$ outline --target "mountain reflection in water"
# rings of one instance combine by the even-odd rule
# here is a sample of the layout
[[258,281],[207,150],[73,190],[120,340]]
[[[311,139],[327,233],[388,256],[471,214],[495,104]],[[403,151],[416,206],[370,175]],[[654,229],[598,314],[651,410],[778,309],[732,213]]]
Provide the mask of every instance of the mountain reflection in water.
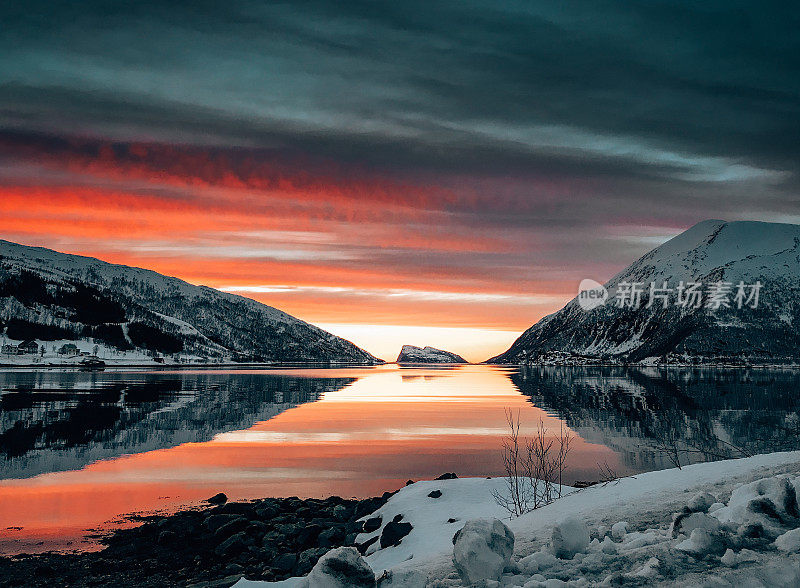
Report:
[[39,372],[0,372],[0,458],[5,458],[0,474],[0,478],[24,478],[47,472],[77,469],[94,461],[169,447],[183,443],[209,441],[217,433],[250,427],[256,422],[268,419],[296,405],[317,400],[323,393],[339,389],[353,382],[355,378],[308,378],[273,375],[268,372],[245,373],[161,372],[126,373],[118,372],[43,371]]
[[621,455],[623,463],[632,470],[645,471],[675,467],[677,458],[683,464],[800,448],[800,394],[800,373],[794,370],[650,369],[615,367],[527,367],[509,375],[513,382],[533,404],[563,419],[568,426],[587,441],[604,444]]
[[223,491],[234,499],[274,496],[368,496],[399,488],[409,479],[430,479],[451,470],[461,476],[503,475],[500,445],[508,431],[505,410],[519,411],[523,436],[532,434],[540,422],[555,433],[563,424],[577,434],[567,461],[566,482],[600,479],[600,465],[623,475],[672,466],[670,451],[679,450],[682,463],[766,450],[797,448],[799,375],[791,370],[662,370],[622,368],[521,368],[508,366],[412,367],[386,366],[341,368],[219,369],[99,372],[13,370],[0,372],[0,521],[0,552],[15,553],[53,548],[91,548],[83,539],[87,529],[103,528],[127,513],[178,509]]

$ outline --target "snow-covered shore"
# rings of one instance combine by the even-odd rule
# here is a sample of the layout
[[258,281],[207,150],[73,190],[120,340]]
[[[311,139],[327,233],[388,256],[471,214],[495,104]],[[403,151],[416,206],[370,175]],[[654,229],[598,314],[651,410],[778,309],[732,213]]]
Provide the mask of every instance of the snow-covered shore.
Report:
[[[357,537],[358,544],[382,535],[389,523],[408,523],[412,527],[397,545],[381,547],[382,540],[371,543],[364,558],[380,580],[379,586],[463,586],[453,563],[453,536],[470,518],[500,518],[516,536],[513,555],[498,583],[490,580],[484,585],[509,587],[614,585],[620,583],[672,586],[709,585],[800,586],[800,530],[796,495],[800,488],[800,452],[787,452],[702,464],[643,474],[579,490],[565,489],[565,496],[547,506],[513,519],[495,503],[491,492],[502,488],[503,480],[474,478],[418,482],[399,491],[380,509],[363,520],[373,519],[372,530]],[[585,524],[593,540],[571,558],[555,558],[552,546],[554,531],[567,517]],[[308,578],[294,578],[276,583],[242,581],[235,584],[239,588],[307,586]],[[699,513],[672,528],[674,513],[688,513],[687,505],[698,495],[704,495]]]

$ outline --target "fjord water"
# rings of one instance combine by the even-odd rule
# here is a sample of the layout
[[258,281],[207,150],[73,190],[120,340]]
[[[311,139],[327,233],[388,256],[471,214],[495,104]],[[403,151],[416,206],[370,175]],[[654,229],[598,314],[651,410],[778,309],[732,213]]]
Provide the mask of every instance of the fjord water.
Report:
[[465,366],[453,367],[386,367],[247,369],[63,371],[0,371],[0,551],[6,553],[93,548],[86,532],[127,523],[126,514],[170,510],[197,503],[221,490],[234,499],[274,496],[324,497],[332,494],[363,497],[402,487],[407,479],[430,479],[451,470],[461,476],[502,475],[500,445],[507,432],[505,409],[518,411],[525,436],[541,422],[554,434],[563,426],[575,434],[565,482],[599,479],[601,466],[622,475],[672,466],[670,448],[684,447],[683,463],[739,455],[740,449],[750,452],[797,448],[799,423],[798,372],[769,370],[668,369]]

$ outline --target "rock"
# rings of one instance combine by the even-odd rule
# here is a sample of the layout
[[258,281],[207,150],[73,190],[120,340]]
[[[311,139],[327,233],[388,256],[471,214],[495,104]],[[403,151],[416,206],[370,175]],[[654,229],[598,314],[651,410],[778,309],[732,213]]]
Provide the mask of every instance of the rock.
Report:
[[690,554],[700,559],[702,559],[709,555],[720,555],[724,552],[726,547],[724,542],[720,536],[702,528],[695,528],[691,533],[688,539],[677,544],[674,549]]
[[280,545],[283,540],[283,536],[275,531],[271,531],[266,533],[262,539],[262,543],[261,544],[263,548],[269,551],[272,551]]
[[376,535],[363,543],[358,544],[355,546],[362,555],[366,553],[370,546],[374,544],[379,540],[379,536]]
[[214,533],[220,528],[228,524],[239,517],[237,515],[227,514],[215,514],[207,517],[204,522],[205,527],[210,531]]
[[178,536],[175,532],[169,530],[165,530],[160,533],[157,540],[158,544],[163,545],[168,545],[173,543],[177,540]]
[[381,515],[376,517],[372,517],[368,519],[364,522],[363,531],[365,533],[369,533],[379,529],[382,523],[382,519]]
[[700,512],[704,513],[708,511],[711,506],[717,502],[714,496],[707,492],[702,492],[695,495],[687,504],[687,508],[692,512]]
[[554,526],[552,533],[552,544],[553,554],[560,559],[572,559],[576,554],[585,552],[588,547],[590,540],[589,532],[587,527],[583,521],[574,517],[567,517]]
[[213,505],[220,505],[224,504],[228,501],[226,494],[220,492],[204,501]]
[[409,479],[406,483],[405,485],[407,486],[411,485],[415,483],[413,480]]
[[273,568],[281,571],[288,572],[292,570],[295,566],[297,562],[297,555],[293,553],[285,553],[278,556],[272,561],[271,566]]
[[343,505],[338,505],[334,507],[332,512],[334,517],[338,520],[343,521],[347,520],[350,516],[350,512],[348,508]]
[[777,537],[774,543],[777,549],[785,553],[793,553],[800,552],[800,528],[789,531]]
[[232,502],[219,506],[214,509],[217,514],[229,514],[248,517],[249,518],[256,518],[256,510],[254,505],[250,503],[240,502]]
[[673,516],[673,522],[670,529],[671,536],[675,538],[680,534],[684,534],[688,536],[693,529],[700,528],[705,529],[713,533],[720,531],[721,524],[717,519],[702,512],[697,512],[687,513],[683,513],[678,513]]
[[464,584],[468,585],[483,580],[499,580],[512,555],[515,541],[513,532],[498,519],[474,519],[466,522],[463,528],[456,533],[454,537],[453,563]]
[[215,538],[220,539],[227,537],[244,530],[251,523],[246,517],[239,517],[234,515],[233,519],[218,528],[214,533]]
[[297,534],[296,539],[297,544],[302,548],[313,546],[317,544],[319,536],[324,530],[324,528],[315,524],[310,524],[302,527]]
[[318,547],[305,550],[299,555],[297,563],[294,570],[294,575],[304,575],[310,572],[310,571],[324,554],[328,552],[328,548],[322,548]]
[[375,575],[369,565],[354,547],[341,547],[330,551],[320,558],[307,577],[308,588],[373,588],[376,584]]
[[442,496],[442,494],[441,490],[434,490],[428,494],[428,497],[433,498],[438,498]]
[[246,528],[247,533],[250,535],[256,535],[260,537],[262,536],[270,530],[270,526],[265,523],[260,521],[249,521],[248,525]]
[[725,504],[720,502],[716,502],[709,507],[708,512],[710,514],[715,512],[720,509],[725,508]]
[[230,557],[246,550],[247,546],[247,535],[243,531],[227,538],[226,540],[219,544],[215,550],[216,554],[221,557]]
[[403,537],[409,534],[413,527],[410,523],[400,522],[393,520],[385,525],[380,537],[380,547],[383,548],[399,545]]
[[627,521],[620,521],[611,526],[611,535],[613,539],[617,541],[621,541],[627,533],[627,529],[628,525]]
[[318,534],[317,542],[320,547],[329,548],[341,543],[344,539],[345,535],[344,530],[340,527],[332,527]]
[[454,473],[445,473],[434,479],[437,480],[443,480],[456,479],[459,477]]
[[355,516],[359,518],[374,512],[382,506],[391,495],[387,496],[384,495],[384,497],[367,499],[361,501],[356,505],[355,512]]
[[280,510],[276,506],[272,505],[264,505],[256,508],[256,515],[262,520],[269,521],[279,514]]

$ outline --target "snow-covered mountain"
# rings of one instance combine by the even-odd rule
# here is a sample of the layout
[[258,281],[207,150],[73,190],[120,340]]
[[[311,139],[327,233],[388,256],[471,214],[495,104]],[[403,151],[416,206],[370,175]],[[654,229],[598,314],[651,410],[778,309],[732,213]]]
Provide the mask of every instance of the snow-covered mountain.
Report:
[[42,248],[31,247],[0,240],[0,331],[9,340],[59,341],[89,338],[120,350],[140,349],[155,353],[254,361],[375,363],[380,361],[354,344],[278,310],[250,299],[189,283],[148,270],[107,263],[93,258],[66,254]]
[[[698,224],[648,253],[607,282],[608,301],[587,311],[576,297],[559,311],[544,318],[520,336],[508,351],[487,361],[499,363],[570,363],[659,361],[701,363],[796,363],[800,358],[800,225],[710,220]],[[696,297],[690,293],[690,283],[698,284]],[[634,301],[639,288],[641,298],[637,306]]]
[[465,359],[458,355],[453,353],[428,346],[422,348],[411,345],[404,345],[396,361],[398,363],[412,363],[416,364],[433,363],[468,363]]

